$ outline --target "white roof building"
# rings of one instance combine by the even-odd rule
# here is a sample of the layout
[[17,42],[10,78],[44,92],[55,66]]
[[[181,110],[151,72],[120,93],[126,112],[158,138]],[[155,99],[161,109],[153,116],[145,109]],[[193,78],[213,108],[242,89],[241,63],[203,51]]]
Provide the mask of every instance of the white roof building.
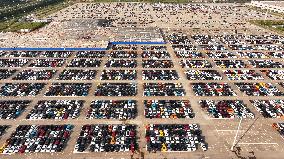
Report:
[[272,11],[280,13],[284,13],[284,1],[250,1],[252,2],[248,4],[255,7],[258,7],[262,9],[266,9]]

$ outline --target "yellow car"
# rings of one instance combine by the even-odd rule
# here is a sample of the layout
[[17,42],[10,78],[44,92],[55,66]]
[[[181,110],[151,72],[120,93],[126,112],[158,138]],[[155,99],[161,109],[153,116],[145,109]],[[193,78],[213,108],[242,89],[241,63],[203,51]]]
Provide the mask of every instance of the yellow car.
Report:
[[159,132],[160,136],[164,136],[164,132],[161,130],[159,130]]
[[164,152],[168,151],[167,150],[167,148],[164,142],[162,145],[161,151]]
[[3,152],[7,145],[7,143],[4,144],[4,145],[0,147],[0,153],[4,153]]

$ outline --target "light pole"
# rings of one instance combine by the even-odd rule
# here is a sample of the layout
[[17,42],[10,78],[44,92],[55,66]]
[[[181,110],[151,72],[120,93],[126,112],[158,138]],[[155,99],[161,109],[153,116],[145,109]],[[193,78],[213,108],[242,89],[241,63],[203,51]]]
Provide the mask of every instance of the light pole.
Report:
[[242,118],[241,118],[239,123],[235,137],[231,148],[231,151],[233,151],[235,144],[238,133],[242,120]]

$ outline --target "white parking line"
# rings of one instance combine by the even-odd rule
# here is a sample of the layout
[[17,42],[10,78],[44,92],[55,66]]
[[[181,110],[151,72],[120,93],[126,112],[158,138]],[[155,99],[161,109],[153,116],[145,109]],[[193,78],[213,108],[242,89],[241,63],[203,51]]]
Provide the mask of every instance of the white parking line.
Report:
[[284,138],[281,134],[280,136],[284,141]]
[[278,145],[278,143],[238,143],[238,145]]
[[87,151],[83,152],[73,151],[74,154],[85,154],[90,152]]
[[[219,132],[220,131],[226,132],[229,131],[238,131],[236,130],[217,130],[217,129],[215,130]],[[241,131],[246,131],[244,130],[238,130]]]
[[236,120],[233,118],[210,118],[210,117],[207,119],[216,120]]

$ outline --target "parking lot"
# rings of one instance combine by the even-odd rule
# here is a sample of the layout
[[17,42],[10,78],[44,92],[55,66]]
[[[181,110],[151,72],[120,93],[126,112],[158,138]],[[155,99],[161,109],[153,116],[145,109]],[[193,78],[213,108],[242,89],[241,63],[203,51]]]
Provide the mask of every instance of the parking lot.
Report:
[[[4,40],[0,41],[0,47],[6,47],[11,42],[10,47],[26,46],[35,47],[104,47],[107,50],[75,51],[0,51],[0,158],[43,158],[80,158],[84,159],[103,158],[159,159],[170,158],[210,158],[214,159],[233,158],[278,158],[284,154],[283,118],[284,112],[284,51],[284,37],[249,24],[245,20],[265,18],[265,13],[253,11],[242,6],[216,5],[174,5],[127,3],[99,3],[95,4],[79,3],[52,15],[55,21],[41,30],[20,36],[13,34],[3,36]],[[88,25],[93,22],[90,18],[111,17],[115,19],[113,28],[93,28]],[[109,43],[113,41],[140,41],[136,44],[119,44]],[[267,19],[280,19],[274,15],[269,15]],[[151,44],[141,43],[151,41]],[[137,18],[144,22],[137,22]],[[156,43],[162,41],[166,44]],[[98,9],[106,14],[101,14]]]
[[[20,53],[14,53],[10,57],[8,52],[0,59],[4,68],[15,71],[3,71],[0,91],[2,104],[1,105],[5,111],[1,112],[1,125],[9,125],[2,135],[0,142],[6,145],[2,151],[7,158],[22,156],[43,158],[50,153],[55,156],[64,157],[88,158],[95,154],[99,158],[123,157],[130,158],[159,158],[175,156],[182,158],[186,156],[198,157],[221,158],[225,153],[233,158],[237,155],[244,156],[260,156],[265,152],[282,153],[284,150],[282,145],[284,141],[279,133],[271,125],[280,122],[283,115],[283,103],[277,100],[283,99],[282,93],[284,89],[281,85],[282,76],[276,76],[274,72],[281,71],[278,65],[265,65],[252,63],[248,60],[261,60],[262,56],[248,56],[244,58],[223,44],[231,54],[235,54],[235,61],[221,62],[229,58],[224,56],[213,57],[203,50],[198,50],[198,43],[207,44],[206,36],[196,36],[192,37],[188,34],[187,44],[190,40],[192,45],[196,45],[199,55],[195,57],[195,53],[177,54],[171,44],[157,45],[117,45],[106,51],[94,51],[89,54],[81,52],[56,53],[51,57],[52,52]],[[11,143],[6,141],[18,125],[52,125],[73,125],[70,129],[70,137],[66,137],[62,143],[55,138],[38,142],[43,146],[32,146],[33,137],[23,146],[16,146],[22,142],[16,134]],[[191,134],[192,138],[173,138],[171,129],[175,127],[184,129],[191,128],[183,124],[196,124],[201,131],[201,136],[195,138],[196,132],[179,132]],[[230,150],[233,144],[241,117],[242,121],[235,141],[234,152]],[[262,106],[258,100],[271,100],[270,105]],[[274,58],[263,50],[263,53],[279,63],[284,63],[281,59]],[[161,130],[154,131],[149,124],[153,124]],[[116,131],[106,134],[110,127]],[[101,132],[105,138],[96,138]],[[213,37],[221,44],[215,36],[211,35],[211,41]],[[129,49],[137,52],[133,55]],[[156,135],[160,137],[152,140]],[[12,61],[6,62],[11,57]],[[183,44],[178,48],[184,48]],[[24,102],[17,104],[19,100]],[[165,124],[176,124],[171,126]],[[152,54],[151,50],[155,50]]]

